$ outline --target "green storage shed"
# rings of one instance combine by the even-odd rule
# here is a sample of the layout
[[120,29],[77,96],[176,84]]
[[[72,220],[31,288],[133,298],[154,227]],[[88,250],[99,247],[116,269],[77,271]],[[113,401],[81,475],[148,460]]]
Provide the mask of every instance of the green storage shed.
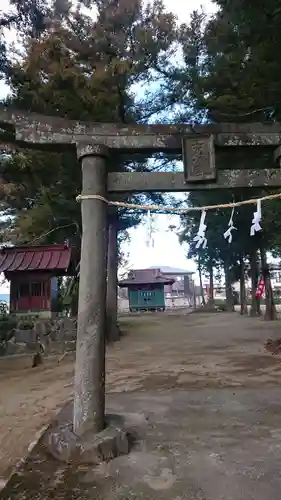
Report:
[[136,270],[130,271],[128,278],[119,282],[119,287],[126,288],[128,289],[129,306],[131,312],[140,311],[165,311],[165,302],[164,285],[170,285],[174,283],[174,279],[165,277],[161,272],[160,269],[146,269],[144,270]]

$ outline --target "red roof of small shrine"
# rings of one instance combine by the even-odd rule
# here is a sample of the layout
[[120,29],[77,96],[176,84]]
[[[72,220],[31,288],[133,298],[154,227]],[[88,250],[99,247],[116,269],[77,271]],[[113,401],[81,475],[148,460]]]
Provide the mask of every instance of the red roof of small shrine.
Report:
[[0,272],[8,273],[13,272],[40,271],[67,271],[72,260],[72,248],[64,244],[53,244],[55,245],[33,246],[27,246],[7,247],[0,249]]

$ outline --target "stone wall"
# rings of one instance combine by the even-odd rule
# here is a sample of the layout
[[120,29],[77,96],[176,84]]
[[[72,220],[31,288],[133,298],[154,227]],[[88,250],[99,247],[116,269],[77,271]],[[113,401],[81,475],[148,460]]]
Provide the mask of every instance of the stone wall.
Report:
[[43,348],[46,353],[64,352],[67,350],[75,350],[76,344],[76,339],[77,323],[76,319],[66,318],[62,318],[55,320],[33,320],[29,319],[25,321],[21,320],[7,335],[8,340],[0,342],[0,356],[27,353],[27,352],[34,353]]

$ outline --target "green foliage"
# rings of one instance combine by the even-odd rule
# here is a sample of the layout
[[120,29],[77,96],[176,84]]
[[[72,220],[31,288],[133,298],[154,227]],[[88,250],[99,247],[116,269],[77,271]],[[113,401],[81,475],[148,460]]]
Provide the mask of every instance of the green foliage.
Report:
[[[203,11],[197,11],[192,14],[190,24],[180,26],[180,40],[183,56],[183,62],[180,67],[176,64],[168,69],[165,76],[179,110],[175,116],[175,120],[190,121],[196,124],[207,120],[218,121],[251,121],[261,119],[273,119],[278,116],[281,99],[279,80],[281,76],[278,54],[280,43],[279,24],[281,12],[277,0],[256,2],[243,0],[231,1],[217,1],[220,11],[211,20],[207,20]],[[231,245],[222,237],[227,228],[231,210],[217,210],[208,212],[206,221],[208,244],[206,251],[196,250],[193,240],[199,226],[200,212],[192,212],[182,220],[180,239],[189,243],[189,257],[200,257],[201,264],[206,271],[213,267],[227,266],[234,281],[239,273],[240,257],[245,258],[261,246],[267,250],[273,250],[278,254],[280,228],[280,202],[276,201],[263,204],[263,236],[250,237],[249,232],[254,206],[242,207],[235,211],[234,223],[240,231],[233,232],[233,241]],[[237,201],[270,193],[257,190],[240,189],[233,192],[193,192],[189,195],[187,203],[191,206],[198,206]],[[256,168],[264,168],[272,165],[271,156],[268,160],[265,152],[249,152],[247,158],[244,152],[237,151],[233,157],[226,153],[218,159],[219,168],[231,168],[231,161],[234,167],[250,168],[255,164]]]
[[4,301],[0,301],[0,317],[5,317],[5,319],[8,314],[8,304]]
[[220,12],[208,26],[205,33],[205,38],[208,57],[207,65],[208,71],[205,90],[209,93],[207,102],[214,118],[235,121],[239,119],[246,121],[252,120],[256,121],[275,118],[280,119],[281,105],[281,75],[278,55],[281,48],[280,35],[280,29],[281,13],[279,0],[259,1],[235,0],[231,2],[227,0],[218,0],[217,2],[221,8]]
[[[83,9],[81,3],[55,2],[49,5],[33,0],[23,3],[15,0],[11,0],[11,11],[3,15],[0,25],[15,29],[22,42],[22,50],[19,58],[14,49],[2,41],[5,47],[5,62],[2,67],[6,82],[12,88],[6,103],[28,111],[61,116],[66,118],[102,122],[127,123],[138,120],[144,121],[164,106],[161,92],[151,93],[138,100],[132,88],[145,82],[156,83],[159,79],[158,67],[163,68],[171,54],[177,35],[177,29],[174,16],[165,10],[162,1],[158,0],[146,6],[139,0],[133,0],[86,2]],[[69,237],[79,248],[81,235],[81,221],[80,206],[74,200],[81,190],[81,177],[80,168],[73,152],[47,154],[28,150],[0,160],[0,211],[5,216],[0,225],[1,240],[22,243],[34,241],[41,243],[55,243]],[[150,170],[146,158],[134,162],[130,159],[115,157],[108,169],[121,171],[129,169]],[[125,231],[141,221],[141,214],[122,210],[119,213],[119,231]],[[155,194],[147,196],[154,202],[165,201],[164,197]],[[146,197],[139,195],[134,197],[134,202],[147,201]],[[96,11],[96,20],[91,17],[91,8],[94,4]]]
[[14,318],[8,314],[8,307],[6,303],[7,302],[0,302],[0,352],[4,347],[5,349],[6,344],[13,336],[13,330],[16,326],[17,322],[16,322],[15,318]]

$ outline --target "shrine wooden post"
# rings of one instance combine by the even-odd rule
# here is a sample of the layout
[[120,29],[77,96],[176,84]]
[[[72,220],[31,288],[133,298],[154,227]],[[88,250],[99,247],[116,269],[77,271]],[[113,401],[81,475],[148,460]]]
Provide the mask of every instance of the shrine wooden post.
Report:
[[[87,430],[100,431],[104,425],[105,401],[105,342],[107,235],[107,204],[98,197],[109,197],[114,193],[182,191],[220,189],[233,189],[243,187],[274,187],[281,186],[280,160],[281,156],[281,124],[227,124],[193,127],[187,125],[123,126],[70,121],[65,119],[22,113],[16,110],[0,107],[0,139],[5,149],[38,148],[61,150],[71,148],[78,153],[82,166],[82,221],[83,229],[80,272],[79,305],[74,397],[74,412],[73,419],[75,432],[80,435]],[[145,172],[107,173],[106,164],[106,155],[116,151],[120,154],[163,152],[179,156],[183,153],[185,172],[149,173]],[[233,166],[229,169],[230,160]]]

